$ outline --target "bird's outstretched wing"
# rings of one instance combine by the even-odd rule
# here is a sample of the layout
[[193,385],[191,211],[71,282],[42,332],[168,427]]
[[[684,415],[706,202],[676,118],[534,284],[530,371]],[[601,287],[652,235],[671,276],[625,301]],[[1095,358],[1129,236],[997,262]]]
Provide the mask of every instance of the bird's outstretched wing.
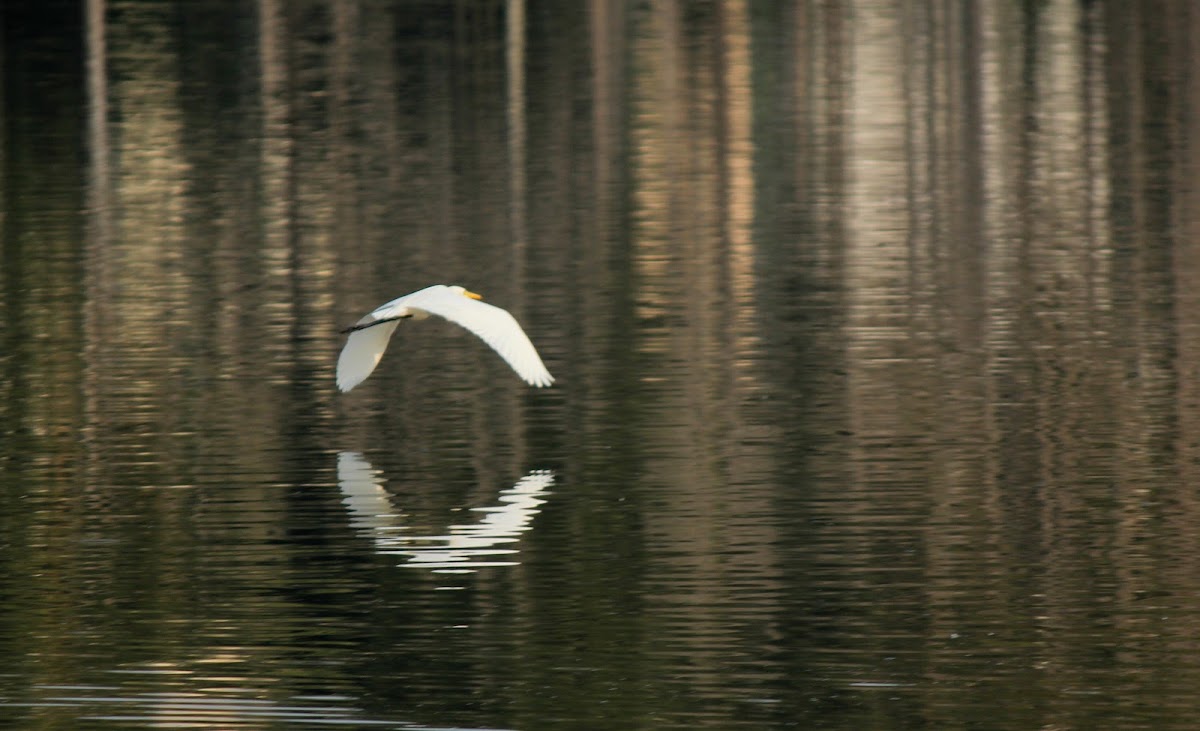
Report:
[[[393,320],[375,326],[352,331],[338,359],[336,374],[336,384],[340,391],[347,392],[362,382],[373,372],[383,355],[390,339],[400,320]],[[359,320],[360,325],[378,319],[374,312]]]
[[[454,322],[475,334],[496,351],[524,381],[533,386],[548,387],[554,381],[528,337],[512,315],[505,310],[465,296],[445,286],[437,285],[412,294],[405,298],[403,306],[410,309],[418,309]],[[387,323],[361,332],[368,332],[393,324]]]

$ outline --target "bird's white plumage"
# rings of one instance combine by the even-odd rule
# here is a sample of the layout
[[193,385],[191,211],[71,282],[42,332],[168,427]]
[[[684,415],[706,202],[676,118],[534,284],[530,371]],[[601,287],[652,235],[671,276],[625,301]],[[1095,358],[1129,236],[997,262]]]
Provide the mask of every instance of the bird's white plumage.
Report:
[[[357,331],[351,333],[338,359],[336,378],[338,388],[345,393],[366,379],[373,371],[378,364],[384,353],[391,337],[400,320],[395,320]],[[369,315],[358,322],[362,325],[373,316]]]
[[405,317],[422,318],[430,314],[449,320],[474,333],[490,346],[531,386],[547,387],[554,381],[533,345],[513,316],[505,310],[474,299],[464,288],[456,286],[434,285],[385,303],[359,320],[339,356],[336,379],[338,388],[344,392],[349,391],[367,378],[378,364],[398,323]]

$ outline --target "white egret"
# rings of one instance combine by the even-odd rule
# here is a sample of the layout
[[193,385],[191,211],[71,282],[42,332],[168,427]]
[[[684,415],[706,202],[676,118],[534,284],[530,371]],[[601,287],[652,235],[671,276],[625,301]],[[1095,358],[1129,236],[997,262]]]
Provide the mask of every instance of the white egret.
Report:
[[351,333],[337,361],[336,382],[340,391],[347,392],[365,380],[377,366],[397,325],[404,319],[423,319],[433,314],[453,322],[474,333],[490,346],[531,386],[548,387],[554,380],[544,365],[532,343],[512,315],[506,310],[481,302],[482,297],[459,286],[434,285],[387,302],[366,315],[353,326],[343,331]]

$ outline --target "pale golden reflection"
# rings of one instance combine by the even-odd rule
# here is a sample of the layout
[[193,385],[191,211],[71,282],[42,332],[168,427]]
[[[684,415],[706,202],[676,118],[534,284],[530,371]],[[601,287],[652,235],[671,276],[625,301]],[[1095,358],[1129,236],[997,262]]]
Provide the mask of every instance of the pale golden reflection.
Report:
[[[118,74],[112,85],[94,81],[95,91],[112,95],[97,102],[96,115],[109,108],[120,117],[119,135],[105,129],[104,119],[94,119],[91,138],[95,148],[92,160],[99,165],[92,183],[99,194],[111,189],[112,194],[96,201],[98,218],[112,223],[96,231],[105,238],[105,246],[94,248],[86,271],[107,276],[92,283],[93,294],[104,294],[88,307],[104,313],[94,319],[86,335],[101,346],[95,357],[111,357],[120,347],[160,349],[165,339],[175,335],[172,329],[194,317],[189,296],[191,282],[184,262],[185,220],[189,215],[186,191],[192,172],[183,147],[179,84],[169,71],[174,52],[166,27],[166,12],[131,12],[128,23],[94,34],[97,39],[107,39],[107,57],[99,40],[95,52],[102,54],[93,63],[107,63]],[[156,386],[143,380],[131,379],[125,385],[151,398]],[[157,284],[153,297],[129,286],[128,282],[153,282]],[[117,149],[106,149],[114,141]],[[109,158],[117,162],[109,169]]]
[[123,676],[140,676],[158,691],[121,695],[118,685],[41,685],[37,689],[57,718],[76,718],[85,723],[118,724],[128,728],[262,729],[313,724],[325,725],[332,724],[363,728],[396,728],[399,722],[369,718],[353,700],[344,696],[329,694],[323,698],[273,698],[278,692],[271,687],[256,687],[252,680],[236,673],[225,676],[205,672],[202,667],[188,669],[156,663],[112,671],[109,679],[116,681]]
[[[646,357],[638,377],[657,417],[644,431],[642,478],[671,509],[660,512],[644,538],[661,578],[652,581],[655,595],[647,602],[651,615],[666,623],[685,613],[697,638],[717,636],[740,623],[719,608],[732,600],[733,586],[767,597],[777,590],[777,531],[752,516],[769,514],[773,495],[745,477],[770,470],[769,452],[754,444],[759,429],[748,422],[744,404],[758,388],[757,285],[751,219],[754,203],[751,136],[752,106],[749,11],[744,1],[721,2],[699,20],[689,16],[687,3],[661,2],[637,16],[632,46],[632,242],[640,332],[635,348]],[[719,682],[712,670],[730,659],[701,640],[687,647],[701,682]]]
[[484,567],[516,566],[519,549],[515,545],[532,526],[554,483],[553,472],[537,469],[527,474],[511,487],[501,491],[495,505],[469,508],[469,512],[482,514],[476,522],[449,525],[441,534],[422,535],[412,534],[404,510],[398,507],[399,496],[390,494],[384,487],[385,478],[360,452],[341,452],[338,456],[338,483],[353,526],[371,536],[377,553],[407,557],[402,566],[428,569],[436,573],[472,573]]

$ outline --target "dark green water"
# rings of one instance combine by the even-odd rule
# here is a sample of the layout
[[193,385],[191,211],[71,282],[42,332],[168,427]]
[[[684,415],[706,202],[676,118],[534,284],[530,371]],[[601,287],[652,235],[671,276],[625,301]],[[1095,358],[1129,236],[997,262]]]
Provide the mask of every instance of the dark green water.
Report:
[[[0,20],[0,727],[19,729],[235,728],[674,729],[1192,729],[1200,709],[1200,468],[1200,195],[1199,13],[1189,4],[829,2],[282,2],[72,2],[4,3]],[[440,321],[403,324],[374,376],[347,395],[333,387],[341,329],[386,300],[433,283],[462,284],[517,314],[558,382],[531,390],[473,336]]]

